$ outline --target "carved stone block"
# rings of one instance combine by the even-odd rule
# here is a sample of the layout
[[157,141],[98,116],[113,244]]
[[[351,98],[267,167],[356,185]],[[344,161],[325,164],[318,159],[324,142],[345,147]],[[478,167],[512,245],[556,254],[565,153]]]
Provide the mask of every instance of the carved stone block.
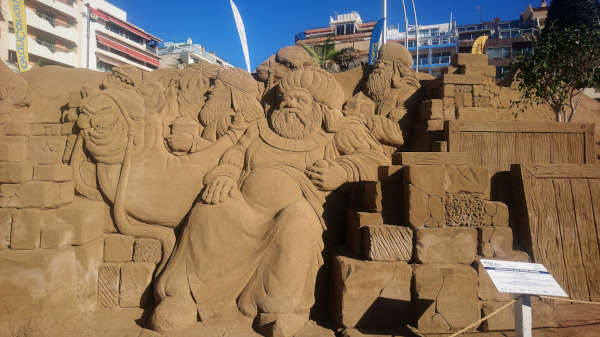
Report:
[[0,250],[4,250],[9,248],[10,244],[11,234],[11,230],[14,220],[18,215],[15,214],[22,212],[21,210],[9,208],[0,208]]
[[27,154],[28,148],[27,137],[17,136],[11,137],[0,137],[0,162],[23,162],[27,160]]
[[17,213],[13,220],[11,235],[11,240],[10,249],[34,249],[39,247],[40,243],[40,231],[44,223],[44,211],[33,209],[26,209],[21,212]]
[[20,120],[10,120],[6,122],[5,129],[6,135],[13,136],[27,136],[31,134],[31,124]]
[[443,119],[443,101],[440,99],[430,99],[432,100],[427,100],[421,103],[418,118],[420,120],[434,120]]
[[119,294],[120,274],[121,264],[102,264],[98,270],[98,306],[105,309],[113,309],[118,307],[119,303]]
[[461,228],[423,228],[415,231],[415,250],[416,258],[419,263],[450,263],[471,264],[475,259],[477,251],[477,233],[475,229]]
[[383,216],[379,213],[361,212],[353,209],[348,209],[348,224],[346,232],[346,240],[349,247],[355,254],[362,255],[363,253],[363,247],[362,228],[369,225],[374,226],[383,225]]
[[77,264],[77,268],[78,296],[79,302],[83,308],[90,310],[95,308],[98,301],[98,271],[99,267],[102,263],[103,257],[103,249],[104,243],[102,238],[98,238],[94,240],[78,246],[73,246],[72,249],[74,250]]
[[364,255],[367,259],[375,261],[410,261],[412,257],[413,245],[413,231],[409,228],[404,226],[382,225],[377,226],[366,226],[362,228],[363,239]]
[[104,202],[98,201],[94,201],[82,198],[75,198],[73,203],[58,208],[57,213],[60,222],[66,223],[71,225],[73,229],[73,245],[80,245],[93,240],[101,236],[103,232],[103,228],[107,226],[107,223],[112,223],[108,207]]
[[104,242],[104,262],[127,262],[132,260],[134,239],[133,237],[123,235],[119,234],[110,234],[105,237]]
[[484,202],[480,193],[448,193],[445,200],[446,220],[446,224],[449,226],[462,227],[478,227],[484,225],[485,211]]
[[458,53],[451,56],[451,62],[452,66],[456,67],[469,64],[470,65],[478,66],[482,67],[488,65],[488,59],[487,55],[483,54]]
[[72,181],[65,181],[59,183],[59,198],[60,204],[66,204],[71,203],[74,199],[74,185]]
[[403,180],[403,176],[402,172],[403,166],[399,165],[392,165],[388,166],[380,166],[378,169],[378,179],[381,181],[389,181],[402,182]]
[[380,262],[362,261],[343,256],[336,256],[334,262],[334,285],[335,293],[333,305],[333,312],[336,323],[339,327],[354,328],[352,327],[363,328],[374,327],[381,328],[398,327],[403,325],[402,320],[397,318],[409,314],[411,307],[410,303],[411,299],[410,287],[412,275],[412,268],[405,262]]
[[119,296],[119,305],[122,307],[146,307],[152,304],[152,287],[150,286],[155,267],[154,263],[135,262],[130,263],[126,263],[121,266],[121,278]]
[[19,183],[29,181],[31,181],[33,177],[33,165],[26,163],[0,163],[0,183]]
[[432,151],[435,152],[447,152],[448,150],[448,146],[447,141],[436,141],[432,142]]
[[493,108],[473,107],[460,106],[457,110],[457,119],[461,120],[474,121],[498,121],[498,113],[497,109]]
[[[513,330],[515,328],[514,313],[514,304],[508,307],[490,318],[482,323],[482,330],[486,331]],[[482,315],[485,316],[489,315],[501,307],[506,304],[506,302],[490,301],[483,301],[481,304],[482,311]]]
[[73,235],[71,225],[62,223],[56,223],[50,225],[46,224],[45,228],[41,230],[41,239],[40,248],[60,248],[65,247],[71,244]]
[[34,179],[37,180],[47,181],[60,182],[67,181],[72,179],[72,169],[70,166],[49,164],[40,164],[35,167],[34,174]]
[[405,178],[405,182],[414,186],[418,189],[429,195],[442,196],[444,195],[444,167],[440,165],[412,165],[404,168]]
[[29,161],[39,163],[57,164],[61,162],[62,157],[65,147],[67,136],[32,136],[29,140]]
[[72,182],[65,182],[69,185],[62,185],[66,183],[60,183],[36,181],[23,183],[17,193],[19,199],[25,207],[46,208],[55,208],[62,204],[70,202],[72,200],[73,188]]
[[414,271],[414,300],[417,312],[422,313],[417,319],[417,327],[421,332],[430,333],[441,333],[459,330],[480,319],[479,302],[477,296],[477,273],[471,266],[450,264],[426,264],[424,265],[416,265]]
[[513,233],[511,227],[501,227],[486,226],[478,228],[479,254],[484,257],[490,258],[495,257],[508,257],[512,254],[513,242]]
[[413,185],[407,183],[405,190],[405,206],[403,210],[405,214],[404,218],[408,225],[409,225],[413,228],[420,228],[425,225],[425,221],[429,218],[430,214],[428,206],[429,202],[429,196],[424,192]]
[[133,261],[138,262],[146,262],[155,264],[159,263],[162,257],[162,247],[160,241],[154,239],[144,238],[139,238],[135,240],[134,247]]
[[490,185],[490,181],[487,168],[479,167],[447,165],[445,171],[445,179],[444,183],[446,193],[474,193],[489,194]]

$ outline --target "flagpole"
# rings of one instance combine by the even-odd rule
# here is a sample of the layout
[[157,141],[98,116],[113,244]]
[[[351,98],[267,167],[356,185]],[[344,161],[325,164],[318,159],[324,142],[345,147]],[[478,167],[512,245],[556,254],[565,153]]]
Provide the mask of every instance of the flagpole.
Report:
[[405,0],[402,0],[402,4],[404,13],[405,27],[405,46],[408,50],[408,22],[406,8],[405,4]]
[[383,0],[383,14],[384,22],[383,39],[383,43],[384,45],[387,41],[387,0]]
[[419,29],[414,0],[411,0],[412,2],[413,9],[415,21],[416,35],[416,72],[420,71],[419,70]]

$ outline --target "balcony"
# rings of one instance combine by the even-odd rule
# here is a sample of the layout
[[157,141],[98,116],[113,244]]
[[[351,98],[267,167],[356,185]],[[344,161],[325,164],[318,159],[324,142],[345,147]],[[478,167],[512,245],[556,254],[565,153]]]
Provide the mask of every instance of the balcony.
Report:
[[94,27],[96,32],[100,32],[100,33],[127,45],[138,49],[142,51],[146,51],[146,45],[144,44],[138,43],[126,37],[108,30],[105,26],[98,24],[96,24],[92,27]]
[[50,20],[42,17],[37,14],[33,9],[28,8],[26,9],[27,21],[28,25],[39,30],[46,32],[58,37],[69,41],[75,44],[78,44],[78,34],[77,30],[75,26],[69,27],[60,26],[52,24]]
[[151,71],[155,69],[150,68],[133,61],[121,56],[106,50],[100,49],[96,49],[96,55],[107,57],[115,61],[108,63],[113,64],[119,65],[122,64],[127,64],[135,66],[141,69],[147,71]]
[[[78,13],[79,11],[76,4],[74,6],[70,6],[62,2],[54,0],[34,0],[37,2],[43,4],[56,10],[69,16],[77,21],[79,21]],[[29,20],[29,13],[27,13],[28,17]]]
[[[34,39],[28,36],[28,49],[30,54],[50,60],[67,66],[76,67],[77,65],[77,56],[76,52],[65,52],[54,50],[53,52],[51,47],[43,45],[39,43]],[[16,48],[16,40],[15,35],[11,33],[9,36],[9,49],[14,51]]]

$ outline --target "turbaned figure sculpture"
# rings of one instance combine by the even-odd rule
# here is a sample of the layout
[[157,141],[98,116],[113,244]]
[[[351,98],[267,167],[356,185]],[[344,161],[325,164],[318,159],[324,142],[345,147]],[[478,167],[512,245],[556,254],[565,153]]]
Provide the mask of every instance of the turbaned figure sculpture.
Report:
[[177,329],[201,320],[204,324],[231,319],[239,314],[255,318],[257,331],[266,336],[292,336],[308,321],[310,309],[314,302],[316,275],[322,263],[324,221],[322,217],[326,194],[346,183],[376,179],[378,166],[390,164],[381,146],[359,119],[342,116],[341,109],[344,95],[340,86],[331,75],[318,68],[306,67],[289,72],[278,84],[276,104],[266,117],[251,123],[239,141],[224,153],[218,165],[205,176],[201,202],[196,203],[189,216],[172,257],[158,281],[156,291],[159,303],[153,314],[152,327],[159,331]]

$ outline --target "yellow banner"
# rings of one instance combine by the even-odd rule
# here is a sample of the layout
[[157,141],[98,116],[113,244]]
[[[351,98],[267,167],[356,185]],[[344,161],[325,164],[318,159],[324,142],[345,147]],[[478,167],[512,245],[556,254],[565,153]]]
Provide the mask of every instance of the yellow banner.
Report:
[[26,13],[26,8],[23,0],[9,0],[9,4],[12,16],[15,34],[16,48],[16,53],[20,72],[24,72],[30,69],[28,54],[28,41]]

